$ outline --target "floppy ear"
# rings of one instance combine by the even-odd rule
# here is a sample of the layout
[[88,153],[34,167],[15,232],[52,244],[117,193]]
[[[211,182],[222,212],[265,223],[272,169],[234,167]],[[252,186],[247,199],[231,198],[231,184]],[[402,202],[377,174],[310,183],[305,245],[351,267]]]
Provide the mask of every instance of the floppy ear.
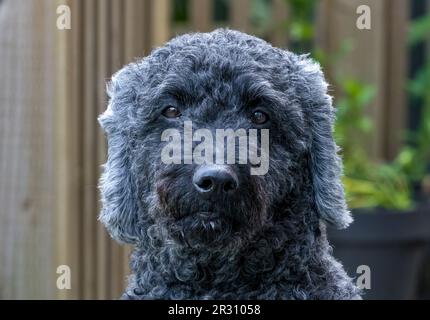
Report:
[[339,149],[335,142],[332,134],[335,117],[335,113],[332,104],[332,99],[327,93],[327,84],[322,73],[319,65],[306,57],[301,55],[299,64],[301,67],[300,73],[305,85],[301,94],[304,100],[304,111],[307,116],[310,131],[308,147],[310,172],[312,176],[313,192],[314,203],[320,218],[340,229],[346,228],[352,222],[352,218],[346,204],[343,185],[341,181],[342,171],[342,161],[338,154]]
[[108,139],[108,159],[104,167],[104,171],[100,179],[99,186],[101,194],[102,208],[99,219],[105,226],[113,238],[120,242],[135,243],[138,239],[137,227],[138,223],[138,210],[135,179],[132,174],[131,165],[132,139],[129,138],[129,124],[127,118],[127,112],[132,106],[135,96],[133,89],[132,76],[129,67],[125,67],[112,77],[112,80],[107,89],[110,100],[107,110],[98,118],[100,124],[105,131]]

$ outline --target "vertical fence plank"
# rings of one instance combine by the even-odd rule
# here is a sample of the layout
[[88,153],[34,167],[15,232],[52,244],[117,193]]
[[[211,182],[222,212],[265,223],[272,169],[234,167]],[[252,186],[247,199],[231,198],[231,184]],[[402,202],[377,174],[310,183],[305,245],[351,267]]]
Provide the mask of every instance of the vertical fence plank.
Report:
[[[81,31],[83,23],[81,2],[76,0],[70,0],[65,3],[71,8],[72,29],[68,31],[62,30],[57,30],[60,44],[57,57],[60,57],[58,72],[58,84],[62,85],[60,92],[64,92],[64,99],[58,97],[59,103],[56,109],[56,124],[57,140],[55,144],[56,154],[56,204],[58,215],[57,223],[58,227],[57,234],[58,239],[57,252],[57,258],[58,264],[65,264],[71,268],[71,290],[58,290],[58,297],[64,299],[75,299],[83,297],[82,284],[83,267],[82,262],[81,238],[82,226],[81,167],[81,159],[82,151],[81,147],[82,129],[81,113],[80,106],[82,106],[82,76],[79,68],[83,63]],[[65,59],[61,58],[60,55],[65,55]]]
[[[111,5],[112,5],[111,16],[112,37],[110,46],[112,51],[110,66],[111,67],[110,72],[111,74],[120,69],[124,65],[125,59],[125,54],[124,50],[125,44],[125,3],[123,2],[112,0]],[[111,240],[110,243],[110,253],[111,255],[109,263],[111,268],[110,273],[111,278],[109,282],[110,288],[109,295],[111,298],[118,297],[123,288],[121,280],[124,274],[122,261],[121,257],[123,256],[122,251],[123,250],[121,246]]]
[[384,112],[386,123],[385,122],[386,130],[384,134],[384,156],[388,159],[393,159],[397,154],[401,147],[405,129],[407,122],[407,93],[406,89],[407,85],[406,81],[408,76],[407,69],[408,62],[407,31],[409,19],[409,2],[402,0],[393,0],[386,6],[387,22],[386,30],[388,31],[386,47],[386,82],[387,90],[386,107]]
[[213,0],[190,0],[191,2],[190,11],[191,9],[191,22],[193,31],[206,32],[210,31],[212,27],[213,13],[212,15],[213,9]]
[[243,32],[250,32],[250,23],[249,19],[251,4],[251,0],[236,0],[230,2],[231,10],[230,22],[230,26],[235,29],[239,30]]
[[272,7],[273,25],[271,35],[271,41],[273,45],[280,47],[286,47],[288,41],[287,32],[285,24],[287,20],[288,16],[288,11],[287,4],[285,0],[272,0]]
[[126,0],[124,3],[124,12],[125,16],[124,21],[125,24],[124,29],[125,43],[124,50],[124,64],[135,60],[135,58],[140,57],[144,55],[145,47],[149,33],[147,32],[145,27],[147,23],[148,0]]
[[[68,183],[69,179],[69,172],[67,171],[69,151],[68,134],[67,129],[68,127],[67,122],[69,110],[67,108],[71,97],[70,90],[67,90],[68,80],[65,75],[70,73],[70,69],[68,63],[70,58],[69,53],[69,35],[62,30],[56,30],[56,56],[55,54],[56,63],[55,86],[57,94],[55,96],[57,108],[53,109],[54,117],[55,130],[54,149],[54,175],[55,195],[56,225],[55,236],[56,240],[55,265],[63,265],[69,263],[71,252],[66,250],[69,244],[68,230],[64,230],[68,224],[68,196],[70,196]],[[68,297],[78,297],[68,294],[68,290],[57,290],[55,297],[61,299],[65,299]],[[72,285],[72,290],[76,291],[76,280],[73,274]],[[56,6],[65,3],[60,0],[56,0]]]
[[151,47],[160,46],[166,41],[167,41],[170,35],[170,9],[170,0],[151,0],[151,24],[150,28],[151,32]]
[[84,269],[82,286],[85,299],[90,299],[95,297],[96,282],[96,253],[95,249],[96,241],[95,232],[97,220],[96,203],[97,196],[96,187],[96,175],[97,169],[95,165],[96,155],[96,133],[95,129],[96,119],[96,70],[96,41],[97,31],[96,26],[97,22],[96,15],[96,0],[84,2],[83,12],[84,26],[83,40],[84,52],[82,73],[82,77],[83,84],[82,88],[83,96],[82,113],[83,119],[82,155],[82,189],[83,207],[82,212],[83,227],[82,225],[83,241],[82,248]]
[[52,168],[54,162],[52,157],[54,128],[52,111],[55,107],[54,89],[51,85],[55,78],[54,52],[55,46],[55,30],[50,22],[54,21],[54,13],[48,9],[53,3],[49,1],[36,5],[23,0],[1,2],[0,62],[1,66],[0,89],[0,244],[0,299],[52,299],[55,294],[55,259],[53,251],[55,240],[55,210],[53,206],[54,187],[53,183],[54,175]]
[[[108,72],[110,56],[109,35],[109,28],[110,2],[105,0],[99,0],[98,20],[97,53],[98,60],[97,87],[97,114],[101,114],[106,108],[106,103],[105,82],[109,76]],[[109,270],[109,238],[105,229],[100,223],[97,223],[96,229],[97,241],[97,290],[96,297],[99,299],[105,299],[110,298],[108,294],[108,285],[110,277]],[[97,163],[98,167],[96,171],[99,176],[101,172],[101,164],[105,162],[106,156],[106,148],[105,137],[101,130],[98,126],[97,147]],[[98,202],[96,213],[100,212],[100,203]]]

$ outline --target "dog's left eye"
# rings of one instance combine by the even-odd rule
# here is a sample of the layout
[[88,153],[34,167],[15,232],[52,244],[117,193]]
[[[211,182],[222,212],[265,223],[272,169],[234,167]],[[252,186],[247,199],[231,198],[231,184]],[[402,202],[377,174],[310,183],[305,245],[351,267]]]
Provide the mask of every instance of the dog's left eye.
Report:
[[176,118],[180,116],[181,116],[181,114],[179,110],[175,107],[171,106],[169,106],[165,108],[162,113],[163,115],[164,116],[168,118]]
[[265,113],[261,111],[255,111],[251,116],[251,121],[256,124],[260,124],[259,125],[266,123],[269,120],[269,116]]

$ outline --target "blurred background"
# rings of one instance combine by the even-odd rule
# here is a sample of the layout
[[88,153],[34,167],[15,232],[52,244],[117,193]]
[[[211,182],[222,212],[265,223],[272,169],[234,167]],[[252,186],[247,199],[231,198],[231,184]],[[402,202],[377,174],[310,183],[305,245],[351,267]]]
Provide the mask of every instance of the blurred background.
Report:
[[[328,79],[337,110],[336,139],[342,148],[345,170],[344,180],[349,204],[356,221],[345,231],[329,231],[335,254],[344,264],[350,275],[359,281],[365,266],[369,266],[371,283],[365,283],[365,298],[430,299],[430,180],[429,169],[430,147],[430,0],[153,0],[0,0],[0,299],[95,299],[118,298],[125,286],[130,248],[115,244],[97,221],[99,206],[97,182],[106,154],[105,140],[95,118],[106,108],[105,81],[125,64],[149,54],[151,50],[177,34],[194,31],[210,31],[217,27],[229,27],[260,36],[274,45],[300,53],[308,53],[320,62]],[[70,267],[71,289],[57,288],[58,277],[62,275],[59,265]],[[67,11],[61,5],[68,5],[71,21],[70,29],[58,29],[57,22]]]

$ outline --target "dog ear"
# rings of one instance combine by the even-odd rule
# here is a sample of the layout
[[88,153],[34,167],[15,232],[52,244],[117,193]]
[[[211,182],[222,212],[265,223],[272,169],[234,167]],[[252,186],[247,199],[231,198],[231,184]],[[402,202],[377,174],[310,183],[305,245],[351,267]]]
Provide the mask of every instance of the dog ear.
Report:
[[133,103],[134,98],[133,95],[131,75],[129,67],[125,67],[112,77],[110,84],[108,84],[107,92],[110,98],[109,104],[107,109],[98,119],[100,124],[106,133],[108,141],[108,159],[104,167],[104,171],[100,179],[99,186],[102,204],[102,208],[99,219],[105,226],[112,237],[120,242],[135,244],[138,239],[137,227],[138,223],[138,211],[135,180],[132,175],[131,162],[132,139],[129,138],[129,133],[127,116],[127,112]]
[[327,93],[327,84],[322,73],[320,66],[305,56],[300,56],[299,60],[301,79],[305,79],[302,95],[304,102],[304,111],[307,116],[310,131],[309,136],[308,150],[309,158],[309,167],[312,178],[313,194],[314,203],[317,211],[322,219],[340,229],[346,228],[352,222],[352,218],[346,204],[343,185],[341,181],[342,171],[342,161],[338,154],[339,148],[336,144],[333,137],[333,129],[335,117],[335,113],[332,104],[332,98]]

